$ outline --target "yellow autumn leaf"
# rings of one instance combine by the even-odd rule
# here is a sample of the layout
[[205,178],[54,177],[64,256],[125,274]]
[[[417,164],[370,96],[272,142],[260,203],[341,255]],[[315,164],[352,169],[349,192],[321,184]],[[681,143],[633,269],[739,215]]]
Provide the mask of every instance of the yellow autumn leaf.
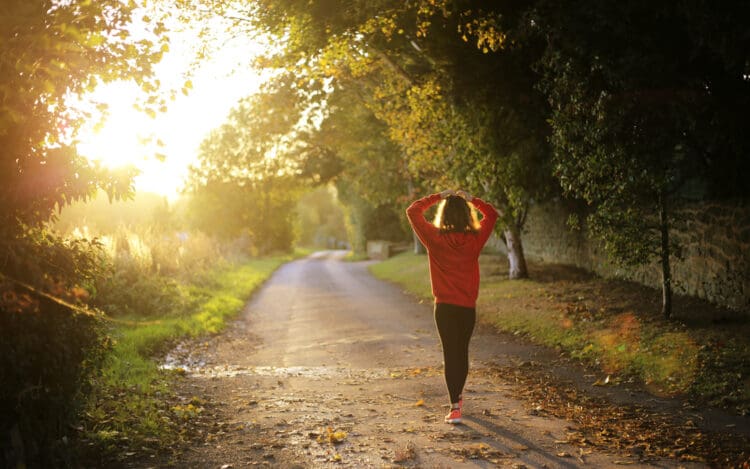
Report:
[[425,403],[423,399],[419,399],[415,404],[415,406],[424,406]]
[[[326,432],[326,438],[329,443],[334,444],[339,444],[343,442],[347,437],[347,433],[343,431],[339,430],[335,431],[331,427],[327,427]],[[320,436],[317,441],[322,442]]]

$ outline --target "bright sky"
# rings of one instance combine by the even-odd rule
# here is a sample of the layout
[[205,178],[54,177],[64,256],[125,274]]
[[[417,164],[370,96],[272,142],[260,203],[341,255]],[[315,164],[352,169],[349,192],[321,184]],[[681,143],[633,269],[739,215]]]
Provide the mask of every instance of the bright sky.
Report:
[[[253,69],[250,64],[255,56],[262,51],[262,45],[248,37],[230,39],[199,66],[192,76],[193,89],[186,96],[179,92],[175,101],[169,102],[169,110],[153,119],[132,107],[140,92],[135,84],[119,82],[100,87],[90,98],[109,104],[109,117],[97,133],[93,128],[82,129],[78,148],[80,153],[111,167],[133,164],[142,171],[136,180],[136,190],[159,193],[173,199],[177,196],[191,163],[195,161],[200,143],[210,130],[222,124],[229,111],[240,99],[256,91],[262,81],[258,71]],[[197,39],[194,32],[180,32],[172,38],[169,51],[157,67],[157,76],[165,89],[181,89],[192,58],[190,47]],[[152,144],[146,143],[149,139],[162,141],[164,146],[158,149]],[[167,156],[163,163],[154,157],[155,150]]]

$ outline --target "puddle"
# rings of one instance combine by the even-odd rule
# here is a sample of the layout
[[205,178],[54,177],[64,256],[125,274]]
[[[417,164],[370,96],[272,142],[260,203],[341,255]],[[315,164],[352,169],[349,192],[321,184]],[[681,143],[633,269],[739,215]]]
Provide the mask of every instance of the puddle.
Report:
[[340,366],[255,366],[224,364],[209,364],[198,354],[193,354],[187,346],[180,344],[165,356],[160,368],[166,370],[180,370],[189,376],[211,378],[231,378],[241,376],[261,376],[283,378],[292,378],[297,377],[315,380],[322,380],[335,379],[345,383],[358,384],[373,379],[401,379],[442,374],[442,369],[430,366],[415,368],[389,368],[385,367],[365,368],[356,368]]
[[175,360],[168,360],[160,367],[167,370],[182,369],[187,374],[193,376],[228,378],[240,376],[267,376],[283,378],[300,377],[311,379],[329,379],[333,378],[340,379],[370,379],[385,378],[391,376],[391,370],[385,369],[356,369],[341,367],[319,366],[295,366],[285,367],[265,366],[207,365],[200,363],[179,363]]

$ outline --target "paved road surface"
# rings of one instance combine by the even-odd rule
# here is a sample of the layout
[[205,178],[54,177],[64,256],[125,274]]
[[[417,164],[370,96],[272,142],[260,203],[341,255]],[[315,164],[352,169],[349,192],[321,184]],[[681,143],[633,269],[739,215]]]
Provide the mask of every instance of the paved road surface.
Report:
[[248,304],[242,316],[226,333],[192,349],[187,357],[184,349],[175,352],[189,371],[181,392],[188,398],[194,396],[213,404],[218,421],[204,436],[202,443],[184,454],[177,467],[373,467],[411,466],[422,467],[618,467],[626,463],[636,467],[676,467],[675,461],[658,461],[646,466],[630,455],[599,452],[566,443],[573,424],[529,409],[513,397],[515,385],[496,373],[497,365],[548,358],[543,350],[513,342],[488,330],[478,329],[471,344],[472,368],[465,393],[465,424],[451,427],[442,421],[447,409],[447,395],[442,376],[442,358],[429,304],[422,304],[393,285],[375,279],[367,272],[367,262],[343,262],[344,252],[327,251],[282,266]]

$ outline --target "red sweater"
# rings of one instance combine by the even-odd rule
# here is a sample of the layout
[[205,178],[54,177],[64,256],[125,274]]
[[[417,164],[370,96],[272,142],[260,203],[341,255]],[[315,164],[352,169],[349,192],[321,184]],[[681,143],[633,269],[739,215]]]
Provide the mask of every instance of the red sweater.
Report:
[[436,303],[446,303],[471,308],[475,307],[479,286],[479,269],[478,258],[481,250],[492,232],[498,216],[493,206],[475,197],[470,202],[483,214],[478,233],[441,233],[439,229],[425,219],[423,214],[427,209],[441,200],[440,194],[436,193],[415,201],[405,211],[413,229],[426,248],[428,253],[432,291]]

